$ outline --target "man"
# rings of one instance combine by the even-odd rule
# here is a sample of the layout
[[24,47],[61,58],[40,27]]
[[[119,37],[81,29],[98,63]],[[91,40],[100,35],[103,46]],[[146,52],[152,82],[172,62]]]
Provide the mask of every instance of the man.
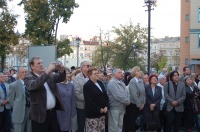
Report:
[[186,66],[183,68],[183,76],[182,74],[179,78],[179,82],[180,81],[184,83],[184,79],[186,76],[190,76],[191,74],[191,72],[190,67]]
[[89,62],[87,61],[83,61],[83,63],[82,61],[80,65],[81,71],[82,72],[78,74],[75,78],[73,82],[75,91],[75,96],[77,112],[78,128],[78,132],[84,132],[85,122],[85,102],[83,92],[83,87],[85,83],[89,80],[88,77],[88,71],[91,66]]
[[113,70],[113,77],[108,84],[107,95],[108,93],[109,100],[109,104],[110,108],[108,114],[108,131],[111,132],[121,132],[122,130],[123,120],[125,112],[125,110],[126,106],[130,104],[130,100],[128,90],[127,92],[125,84],[122,82],[123,76],[123,74],[121,69],[116,68],[116,69]]
[[10,84],[10,87],[11,91],[9,96],[9,100],[10,104],[13,108],[12,116],[12,120],[14,127],[14,132],[31,132],[31,120],[29,120],[29,115],[30,109],[29,111],[30,104],[29,95],[25,85],[24,84],[24,78],[27,76],[28,70],[23,68],[20,68],[18,72],[18,80]]
[[163,68],[161,73],[159,74],[162,75],[166,76],[167,72],[167,69],[165,68]]
[[10,71],[7,69],[6,68],[3,72],[3,74],[7,76],[8,78],[8,80],[6,80],[6,83],[10,84],[11,83],[17,80],[15,78],[11,76]]
[[[64,110],[63,106],[60,99],[60,96],[57,89],[56,84],[56,83],[64,81],[66,77],[66,73],[62,64],[62,63],[56,64],[58,63],[50,63],[50,64],[46,70],[44,70],[43,63],[42,59],[39,57],[34,57],[29,61],[29,65],[31,69],[31,73],[24,79],[25,84],[30,95],[30,116],[32,127],[32,132],[57,132],[59,131],[57,118],[56,115],[56,110]],[[58,71],[58,73],[51,73],[56,70],[55,69],[55,67]]]
[[142,76],[143,83],[144,81],[144,86],[150,85],[149,84],[149,77],[147,73],[143,73],[145,74]]
[[9,132],[11,128],[11,116],[10,118],[11,110],[10,112],[11,107],[8,100],[9,93],[10,89],[8,84],[4,83],[4,76],[6,76],[2,74],[4,73],[0,73],[0,132]]

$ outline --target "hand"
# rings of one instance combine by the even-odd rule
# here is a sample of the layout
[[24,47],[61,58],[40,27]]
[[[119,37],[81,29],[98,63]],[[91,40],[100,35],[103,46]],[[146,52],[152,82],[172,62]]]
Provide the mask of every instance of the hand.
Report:
[[172,106],[177,106],[178,104],[178,102],[177,101],[173,101],[171,102]]
[[139,108],[139,110],[142,110],[144,108],[144,104],[142,104]]
[[104,113],[107,113],[108,109],[106,106],[104,109]]
[[153,108],[157,105],[153,104],[150,104],[150,109],[155,109]]
[[7,100],[3,100],[2,104],[5,105],[9,102]]
[[63,72],[64,71],[64,67],[61,61],[57,66],[57,68],[59,72]]
[[55,70],[55,63],[50,63],[50,64],[46,70],[46,72],[45,70],[46,74],[49,74]]

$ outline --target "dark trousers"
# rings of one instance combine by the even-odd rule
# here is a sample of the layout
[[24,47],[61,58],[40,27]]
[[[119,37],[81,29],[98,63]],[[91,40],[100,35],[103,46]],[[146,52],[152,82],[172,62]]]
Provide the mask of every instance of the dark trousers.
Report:
[[161,126],[159,130],[157,131],[161,132],[162,127],[163,128],[163,132],[166,132],[166,124],[167,120],[166,116],[167,112],[166,109],[164,109],[160,111],[160,124]]
[[77,108],[77,118],[78,128],[78,132],[84,132],[85,126],[85,109],[81,109]]
[[167,131],[168,132],[172,132],[173,129],[173,132],[178,132],[179,130],[180,124],[181,126],[182,112],[176,112],[175,109],[170,110],[172,111],[167,112],[167,129],[166,127]]
[[10,111],[11,113],[10,109],[7,109],[5,107],[3,112],[0,112],[0,132],[9,132],[11,128],[11,122],[12,124],[11,119],[11,115]]
[[32,132],[59,132],[59,128],[56,112],[56,110],[47,110],[47,112],[46,119],[44,123],[40,123],[33,121],[32,122]]

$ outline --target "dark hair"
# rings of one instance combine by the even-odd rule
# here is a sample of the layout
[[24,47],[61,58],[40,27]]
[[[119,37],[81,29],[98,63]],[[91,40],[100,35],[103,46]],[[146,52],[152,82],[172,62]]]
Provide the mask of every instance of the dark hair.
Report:
[[151,85],[151,80],[153,77],[157,77],[156,78],[158,81],[158,76],[155,74],[153,74],[149,76],[149,82]]
[[[30,65],[30,69],[33,64],[34,66],[34,61],[37,60],[41,59],[41,57],[32,57],[29,61],[29,67]],[[32,70],[32,69],[31,68],[31,70]]]
[[72,65],[71,70],[75,70],[75,66],[73,66]]
[[166,78],[167,83],[169,80],[170,82],[170,73],[171,72],[167,73]]
[[178,71],[172,71],[170,74],[170,80],[173,81],[172,79],[175,73],[177,73],[179,77],[179,74]]
[[186,68],[191,68],[189,66],[185,66],[183,69],[184,73],[186,70]]
[[130,72],[125,72],[124,75],[124,82],[126,86],[127,86],[130,80],[128,82],[128,78],[126,77],[130,76]]

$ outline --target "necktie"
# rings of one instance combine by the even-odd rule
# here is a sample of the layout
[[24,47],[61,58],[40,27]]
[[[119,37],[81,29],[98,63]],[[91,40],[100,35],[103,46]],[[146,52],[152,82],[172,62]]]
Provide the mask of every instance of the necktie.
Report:
[[7,97],[6,87],[2,82],[1,86],[4,92],[4,96],[5,94],[4,99],[8,98]]
[[28,89],[27,91],[26,86],[24,86],[26,99],[26,106],[29,107],[30,107],[30,99]]

